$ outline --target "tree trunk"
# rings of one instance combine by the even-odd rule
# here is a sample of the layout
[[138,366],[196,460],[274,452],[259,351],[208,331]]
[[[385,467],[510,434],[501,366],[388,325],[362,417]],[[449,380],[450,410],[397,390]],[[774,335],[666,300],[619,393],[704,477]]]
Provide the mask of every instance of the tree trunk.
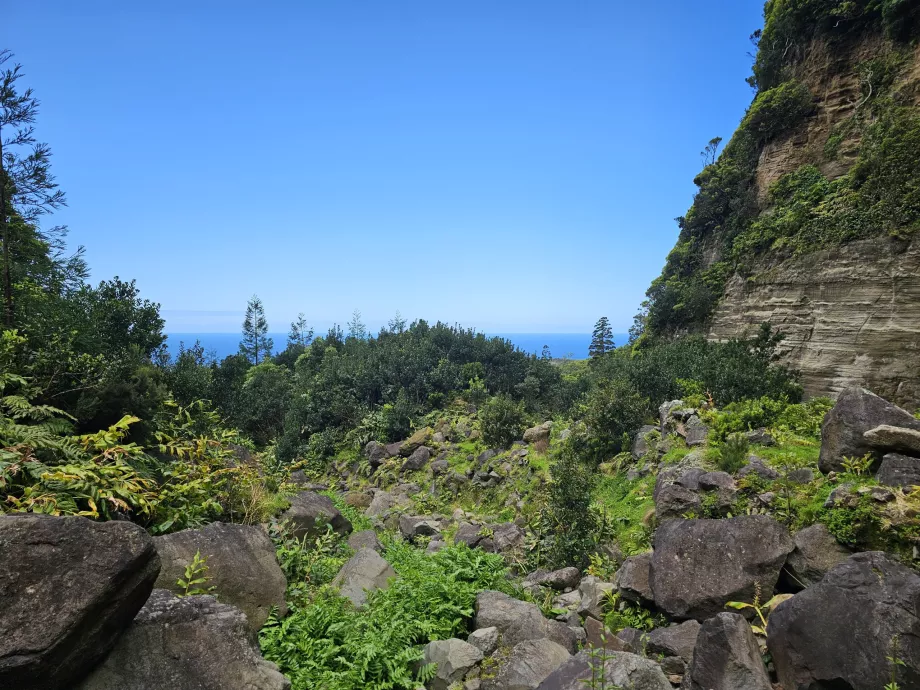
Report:
[[10,227],[7,221],[7,200],[6,196],[7,184],[7,176],[3,164],[3,154],[2,133],[0,133],[0,235],[2,235],[3,249],[3,284],[5,311],[5,325],[11,329],[13,322],[13,300],[11,278],[11,248]]

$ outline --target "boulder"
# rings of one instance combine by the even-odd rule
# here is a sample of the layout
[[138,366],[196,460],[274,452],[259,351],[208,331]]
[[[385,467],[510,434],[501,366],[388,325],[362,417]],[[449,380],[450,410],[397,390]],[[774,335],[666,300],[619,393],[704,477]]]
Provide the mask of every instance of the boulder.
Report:
[[364,448],[364,454],[372,468],[378,468],[390,455],[385,445],[377,441],[369,441]]
[[432,434],[432,430],[426,427],[418,430],[411,435],[408,439],[402,442],[399,446],[399,450],[398,454],[407,457],[411,456],[415,450],[424,445],[430,440]]
[[411,541],[419,537],[427,536],[432,537],[440,534],[440,525],[438,521],[430,517],[401,515],[398,524],[400,533],[407,539]]
[[330,526],[334,532],[344,536],[351,533],[352,525],[334,505],[331,499],[327,496],[308,491],[297,494],[290,498],[291,507],[281,515],[281,521],[289,523],[293,534],[298,540],[306,537],[313,538],[325,533]]
[[499,631],[497,627],[486,627],[473,631],[468,637],[467,641],[472,645],[481,651],[483,655],[490,655],[498,648],[499,640]]
[[563,623],[546,619],[536,605],[518,600],[497,591],[486,590],[477,595],[475,608],[474,629],[496,627],[501,634],[505,645],[513,646],[523,641],[547,638],[561,645],[570,652],[574,652],[576,641],[575,633]]
[[527,429],[523,435],[523,441],[528,444],[531,444],[549,440],[551,428],[551,422]]
[[794,549],[794,543],[786,528],[772,518],[760,514],[727,519],[671,520],[662,524],[655,533],[650,582],[656,606],[673,618],[704,620],[722,611],[728,601],[753,601],[756,583],[764,594],[772,592],[787,556]]
[[195,690],[241,688],[248,690],[290,690],[291,684],[273,664],[263,659],[243,613],[235,607],[221,603],[210,596],[194,596],[179,598],[164,590],[155,590],[107,658],[74,690]]
[[495,457],[497,456],[498,452],[493,449],[489,449],[479,454],[479,455],[476,459],[477,466],[483,466]]
[[904,663],[895,668],[900,688],[920,688],[920,574],[880,552],[864,552],[852,556],[829,571],[821,581],[777,606],[769,619],[768,643],[780,682],[788,690],[804,690],[808,688],[849,688],[863,690],[883,688],[891,679],[892,665],[887,658],[894,657]]
[[696,492],[675,483],[664,485],[657,493],[655,500],[655,513],[659,521],[681,518],[687,515],[697,515],[701,510],[702,506],[700,497]]
[[693,655],[683,687],[688,690],[772,690],[770,680],[751,627],[744,617],[735,613],[722,612],[704,622],[700,629]]
[[585,619],[584,626],[586,637],[586,645],[598,649],[602,648],[615,651],[630,651],[626,643],[615,635],[601,622],[594,618],[590,618]]
[[459,639],[451,639],[434,641],[427,644],[424,649],[423,664],[436,664],[436,671],[428,686],[432,690],[447,690],[452,684],[462,680],[468,672],[483,659],[483,652],[475,646]]
[[660,492],[670,485],[676,485],[697,492],[700,488],[699,482],[701,477],[706,474],[706,470],[695,466],[675,466],[666,468],[659,472],[656,481],[653,497],[657,503]]
[[822,426],[819,466],[822,472],[843,471],[843,457],[860,457],[876,449],[864,438],[864,433],[882,425],[896,426],[920,431],[920,421],[905,410],[892,404],[867,390],[857,387],[851,387],[842,392],[833,408],[826,414]]
[[524,640],[515,645],[508,656],[502,663],[495,677],[485,680],[482,686],[483,690],[535,690],[550,674],[571,657],[570,651],[549,639]]
[[645,655],[645,650],[647,643],[647,633],[634,628],[628,627],[620,630],[617,634],[617,638],[623,642],[626,651],[631,653]]
[[667,657],[679,657],[687,662],[691,660],[700,630],[700,623],[694,620],[689,620],[681,623],[655,629],[648,633],[646,650],[649,655],[663,655]]
[[881,453],[895,452],[902,453],[916,457],[920,457],[920,430],[903,427],[899,427],[888,425],[881,425],[863,433],[864,440],[877,451]]
[[338,588],[341,595],[349,599],[355,607],[361,608],[366,602],[368,593],[388,587],[390,579],[398,576],[392,567],[377,552],[370,548],[360,548],[355,555],[344,564],[332,582],[332,586]]
[[664,434],[675,431],[678,424],[686,419],[696,411],[691,408],[687,408],[683,401],[679,400],[674,400],[662,404],[659,408],[659,417],[661,433]]
[[367,509],[370,505],[373,499],[372,495],[363,491],[352,491],[345,494],[343,500],[346,505],[356,508],[363,509]]
[[554,571],[538,570],[528,575],[523,582],[524,587],[543,586],[558,590],[565,590],[571,588],[577,587],[581,579],[581,573],[576,567],[567,567]]
[[712,472],[707,472],[699,476],[699,483],[700,489],[705,491],[714,490],[722,488],[735,490],[736,489],[734,480],[731,475],[723,471],[714,471]]
[[412,452],[403,464],[401,468],[403,472],[410,471],[417,471],[422,469],[429,463],[431,456],[431,449],[426,446],[420,446]]
[[621,596],[626,600],[646,605],[652,602],[654,598],[649,582],[652,556],[651,551],[626,558],[616,576],[617,587]]
[[840,545],[824,524],[818,523],[797,532],[794,536],[795,549],[788,557],[785,567],[784,578],[791,590],[798,591],[817,583],[835,566],[844,561],[851,555],[849,550]]
[[185,570],[198,552],[206,561],[206,587],[214,587],[212,594],[222,602],[235,606],[243,611],[253,632],[258,631],[268,618],[272,608],[276,607],[282,616],[288,612],[285,601],[286,579],[278,563],[274,545],[262,527],[223,523],[212,523],[201,529],[191,529],[153,538],[163,566],[154,587],[182,594],[186,589],[177,585],[177,580],[185,577]]
[[608,595],[616,590],[616,584],[602,581],[594,576],[587,576],[581,580],[579,587],[582,597],[577,609],[578,613],[585,618],[591,617],[601,621],[605,617],[604,604]]
[[502,524],[491,525],[492,537],[495,552],[504,554],[512,552],[523,546],[525,535],[524,531],[517,525],[513,523],[500,523]]
[[97,523],[82,517],[54,517],[32,514],[0,515],[0,687],[21,690],[68,688],[102,659],[147,600],[160,568],[160,561],[152,539],[143,529],[131,523],[117,521]]
[[776,442],[775,438],[764,428],[757,429],[748,431],[743,434],[744,438],[752,445],[770,446],[774,446]]
[[402,445],[402,441],[391,443],[385,445],[385,449],[388,457],[397,457],[400,453],[400,449]]
[[[653,660],[626,652],[606,652],[604,664],[604,672],[607,688],[619,687],[631,690],[671,690],[671,685],[659,666]],[[597,674],[600,661],[593,661],[587,651],[583,651],[565,662],[551,674],[538,686],[538,690],[585,690],[592,677],[592,673]]]
[[648,425],[643,425],[636,433],[631,450],[633,456],[638,459],[643,457],[651,451],[652,447],[649,441],[649,434],[653,433],[660,435],[660,431],[659,427]]
[[880,484],[887,486],[920,486],[920,459],[890,452],[884,456],[876,478]]
[[709,427],[695,414],[688,418],[679,430],[684,437],[688,446],[692,447],[704,445],[708,439],[709,431]]
[[443,458],[440,458],[431,463],[431,468],[432,474],[436,476],[443,475],[447,473],[449,469],[449,463],[447,459]]
[[771,467],[762,459],[754,455],[749,456],[747,464],[738,471],[738,476],[745,477],[750,474],[754,474],[766,480],[773,480],[779,478],[779,472]]
[[458,526],[457,530],[454,536],[455,543],[464,543],[471,548],[477,547],[484,537],[481,526],[472,524],[467,522],[461,522]]
[[790,482],[803,485],[808,484],[814,480],[814,474],[813,469],[806,467],[793,470],[787,474],[787,478]]
[[347,542],[348,546],[355,551],[365,548],[371,549],[379,553],[383,551],[383,546],[374,530],[363,530],[354,533],[350,536]]
[[383,518],[388,513],[396,507],[402,504],[401,500],[389,492],[378,490],[375,494],[369,506],[365,511],[365,516],[376,518]]

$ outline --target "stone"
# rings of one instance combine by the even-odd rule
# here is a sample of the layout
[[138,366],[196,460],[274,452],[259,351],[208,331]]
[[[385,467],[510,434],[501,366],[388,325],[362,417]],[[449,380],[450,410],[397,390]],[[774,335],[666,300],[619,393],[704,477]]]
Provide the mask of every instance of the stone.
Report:
[[523,441],[528,444],[531,444],[548,441],[550,436],[551,426],[539,425],[526,430],[523,435]]
[[794,549],[794,542],[785,527],[770,517],[761,515],[750,515],[726,519],[670,520],[660,525],[655,534],[650,580],[656,606],[671,617],[681,620],[692,618],[702,621],[722,611],[728,601],[752,601],[758,583],[762,592],[772,592],[787,556]]
[[477,595],[474,620],[474,629],[493,627],[498,629],[506,646],[513,646],[523,641],[547,638],[561,645],[570,652],[575,652],[576,637],[572,630],[563,623],[546,619],[536,605],[518,600],[500,592],[485,590]]
[[627,652],[644,655],[647,639],[647,634],[635,628],[628,627],[622,629],[617,633],[617,637],[623,642]]
[[384,491],[377,491],[369,506],[365,511],[365,515],[369,517],[382,518],[390,511],[397,506],[400,502],[395,496],[388,492]]
[[706,470],[693,466],[676,466],[666,468],[659,472],[656,481],[653,497],[657,503],[660,494],[667,486],[676,485],[687,489],[694,492],[700,490],[700,477],[706,474]]
[[535,690],[550,674],[571,657],[569,651],[553,641],[547,639],[525,640],[515,645],[508,656],[501,664],[496,677],[484,680],[482,690]]
[[563,590],[577,587],[581,579],[581,573],[576,567],[568,567],[553,571],[538,570],[528,575],[523,582],[524,587],[543,586],[558,590]]
[[699,485],[701,490],[713,490],[721,488],[735,489],[735,482],[731,475],[722,471],[715,471],[713,472],[706,472],[699,477]]
[[700,629],[700,623],[695,620],[688,620],[681,623],[655,629],[648,633],[646,650],[648,654],[675,657],[679,657],[688,663],[691,659]]
[[751,455],[748,459],[748,463],[738,471],[738,476],[743,477],[753,473],[767,480],[773,480],[779,478],[779,472],[767,465],[765,461],[757,456]]
[[484,536],[482,532],[483,527],[466,522],[461,522],[458,526],[457,530],[454,536],[455,543],[464,543],[471,548],[476,547],[482,540]]
[[431,449],[426,446],[420,446],[412,452],[403,464],[401,469],[403,472],[420,470],[427,466],[431,457]]
[[881,453],[897,452],[920,458],[920,430],[889,425],[881,425],[863,433],[864,440],[877,451]]
[[648,425],[643,425],[636,433],[631,450],[633,456],[638,459],[643,457],[649,453],[653,448],[649,438],[655,438],[655,434],[660,440],[660,431],[659,427]]
[[560,594],[553,599],[553,608],[558,609],[564,609],[568,611],[574,611],[581,602],[581,593],[577,589]]
[[449,469],[449,464],[447,459],[441,458],[431,463],[430,469],[431,469],[433,475],[438,476],[443,475],[447,473]]
[[920,485],[920,459],[890,452],[884,456],[876,478],[881,485],[896,487],[915,486]]
[[851,387],[842,392],[835,405],[825,416],[822,426],[819,466],[822,472],[843,471],[843,457],[860,457],[876,449],[865,438],[863,434],[882,425],[896,426],[920,431],[920,421],[905,410],[860,387]]
[[438,521],[430,517],[401,515],[398,524],[400,533],[407,539],[411,541],[419,537],[426,536],[435,536],[440,534],[440,525]]
[[[607,658],[604,664],[604,671],[607,687],[620,687],[632,690],[672,690],[671,685],[659,666],[652,660],[631,653],[614,651],[607,653]],[[551,674],[538,686],[538,690],[584,690],[592,677],[592,662],[588,652],[583,651],[565,662]]]
[[444,444],[447,440],[445,434],[439,431],[433,434],[431,438],[431,442],[439,445]]
[[395,457],[399,455],[401,446],[403,442],[401,441],[390,443],[391,444],[386,444],[385,449],[388,457]]
[[650,586],[650,575],[652,552],[646,552],[629,557],[624,561],[616,576],[617,586],[620,594],[623,599],[646,606],[655,599]]
[[290,499],[291,507],[281,515],[281,522],[287,522],[291,529],[293,536],[300,540],[305,537],[314,538],[325,533],[330,526],[334,532],[343,536],[352,533],[352,525],[341,513],[327,496],[308,491],[294,495]]
[[682,426],[682,433],[688,446],[691,447],[701,446],[705,444],[708,438],[709,430],[708,426],[696,415],[691,415]]
[[887,658],[894,655],[905,665],[897,667],[897,680],[901,688],[920,688],[920,575],[881,552],[864,552],[852,556],[829,571],[821,581],[777,606],[769,618],[768,644],[779,679],[785,688],[796,690],[807,688],[852,688],[856,690],[883,688],[890,681],[891,665]]
[[824,504],[824,508],[832,508],[836,507],[853,508],[858,505],[859,497],[854,491],[852,484],[846,483],[834,488],[830,493]]
[[290,482],[300,487],[304,488],[310,481],[306,474],[303,470],[296,470],[290,474]]
[[436,537],[431,540],[426,547],[425,552],[429,554],[435,553],[441,550],[446,546],[445,542]]
[[659,665],[664,673],[668,676],[672,683],[674,682],[671,677],[676,675],[679,679],[679,683],[686,671],[686,662],[683,658],[671,656],[672,657],[665,657],[660,660]]
[[503,523],[490,526],[492,530],[492,539],[494,546],[494,552],[503,554],[512,552],[523,546],[525,538],[525,533],[520,527],[513,523]]
[[346,494],[343,499],[346,505],[361,509],[367,509],[371,504],[373,497],[371,494],[359,491],[354,491]]
[[586,645],[599,649],[602,648],[615,651],[628,651],[627,646],[623,641],[606,628],[604,624],[596,619],[588,617],[585,621],[584,628],[586,635]]
[[592,617],[599,620],[604,619],[604,602],[608,595],[616,590],[616,584],[602,581],[594,576],[588,576],[583,578],[579,586],[582,597],[578,607],[577,611],[583,618]]
[[757,643],[750,625],[744,617],[736,613],[722,612],[702,623],[691,662],[687,671],[685,685],[687,690],[773,690]]
[[275,665],[263,659],[243,613],[235,607],[221,603],[210,596],[194,596],[179,598],[164,590],[154,590],[149,599],[107,657],[75,690],[195,690],[225,688],[244,688],[248,690],[290,690],[291,684],[278,670]]
[[433,663],[437,665],[435,673],[428,686],[432,690],[447,690],[454,683],[463,680],[467,673],[483,659],[483,652],[475,646],[459,639],[451,639],[434,641],[427,644],[424,649],[423,664],[429,664]]
[[698,514],[702,507],[700,496],[692,490],[676,484],[667,484],[660,489],[655,499],[655,509],[658,520],[663,521]]
[[676,430],[677,422],[681,421],[685,418],[682,411],[687,409],[683,401],[679,400],[672,400],[674,401],[664,402],[659,408],[659,419],[661,432],[663,435]]
[[379,553],[383,551],[383,546],[374,530],[363,530],[354,533],[349,537],[347,543],[349,547],[355,551],[365,548],[371,549]]
[[784,579],[792,591],[798,591],[817,583],[835,566],[844,561],[851,555],[849,550],[840,545],[824,524],[818,523],[798,531],[794,536],[795,549],[788,556],[784,571]]
[[420,447],[426,444],[430,439],[432,434],[432,430],[426,427],[418,430],[411,435],[410,438],[402,442],[399,446],[399,455],[405,457],[409,457]]
[[498,627],[491,627],[481,628],[472,632],[468,637],[467,641],[482,652],[482,654],[487,656],[492,654],[498,647],[499,641],[499,632]]
[[154,587],[171,591],[176,594],[184,594],[185,588],[177,585],[177,580],[185,577],[185,570],[198,552],[206,561],[206,587],[214,587],[212,594],[224,603],[233,605],[243,611],[253,632],[257,632],[264,624],[273,608],[277,608],[280,616],[286,615],[285,594],[287,583],[277,559],[275,546],[262,527],[223,523],[212,523],[200,529],[190,529],[154,538],[154,543],[159,554],[162,566]]
[[358,550],[355,555],[344,564],[332,582],[332,586],[339,589],[340,594],[349,599],[357,609],[366,603],[368,593],[381,589],[388,588],[390,579],[398,576],[392,567],[374,550],[366,547]]
[[775,438],[764,428],[761,428],[753,430],[747,431],[743,435],[748,442],[753,445],[758,445],[770,447],[776,444]]
[[385,460],[391,456],[385,445],[377,441],[369,441],[364,448],[364,454],[372,468],[378,468]]
[[790,472],[787,476],[787,478],[790,482],[803,485],[808,484],[814,480],[814,472],[809,468],[799,468]]
[[152,539],[142,528],[129,522],[115,521],[97,523],[82,517],[53,517],[35,514],[0,515],[0,687],[21,690],[43,690],[47,688],[68,688],[104,657],[141,608],[152,590],[160,568],[160,560]]

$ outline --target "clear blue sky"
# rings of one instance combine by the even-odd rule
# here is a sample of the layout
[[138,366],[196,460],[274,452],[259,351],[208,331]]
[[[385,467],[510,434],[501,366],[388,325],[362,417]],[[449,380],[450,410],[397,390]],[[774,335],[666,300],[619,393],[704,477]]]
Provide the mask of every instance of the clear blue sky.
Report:
[[70,226],[72,243],[86,245],[94,280],[111,277],[136,278],[144,296],[161,303],[169,331],[237,331],[247,298],[257,292],[265,303],[272,330],[283,330],[299,310],[320,327],[347,320],[356,307],[373,329],[399,309],[405,317],[456,322],[495,332],[586,332],[600,315],[608,315],[618,332],[625,329],[678,235],[674,218],[689,208],[702,147],[713,135],[730,136],[751,99],[748,35],[762,23],[760,0],[554,1],[232,2],[127,2],[6,0],[1,45],[14,51],[43,105],[37,132],[54,151],[54,171],[71,204],[53,218]]

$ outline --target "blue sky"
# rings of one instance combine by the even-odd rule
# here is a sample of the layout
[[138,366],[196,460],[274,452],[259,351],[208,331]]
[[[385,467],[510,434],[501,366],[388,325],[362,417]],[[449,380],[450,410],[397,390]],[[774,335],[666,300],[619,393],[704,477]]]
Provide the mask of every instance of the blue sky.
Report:
[[54,151],[54,171],[71,204],[53,218],[70,226],[72,243],[86,245],[94,280],[111,277],[136,278],[144,296],[159,302],[171,331],[237,331],[248,296],[261,295],[273,330],[281,330],[300,311],[321,328],[346,321],[356,307],[373,329],[395,313],[504,332],[586,332],[600,315],[609,316],[617,331],[625,330],[678,234],[673,218],[687,211],[702,149],[711,136],[729,137],[750,101],[750,33],[762,24],[760,0],[569,1],[359,2],[126,2],[7,0],[2,45],[14,51],[43,105],[36,132]]

